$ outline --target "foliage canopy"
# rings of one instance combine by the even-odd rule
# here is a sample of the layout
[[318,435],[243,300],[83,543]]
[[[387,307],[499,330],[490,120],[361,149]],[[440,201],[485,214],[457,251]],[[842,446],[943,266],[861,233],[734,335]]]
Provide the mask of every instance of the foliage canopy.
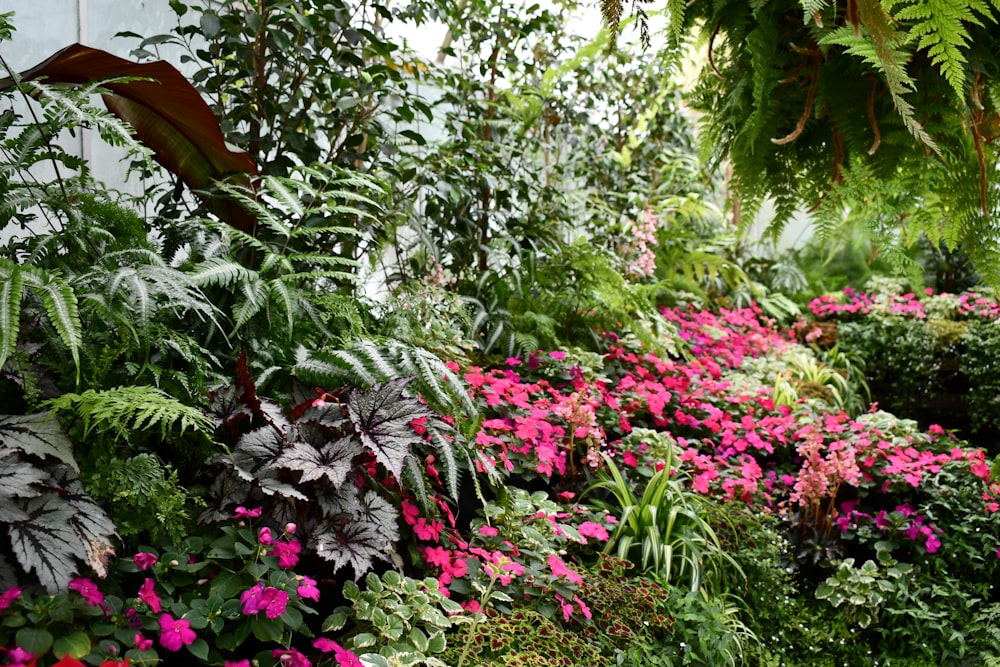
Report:
[[[1000,282],[1000,235],[994,221],[1000,212],[996,171],[996,140],[1000,134],[997,31],[1000,4],[993,0],[733,0],[688,3],[670,0],[666,42],[676,53],[692,35],[707,43],[707,58],[689,100],[704,115],[704,144],[715,164],[727,158],[732,164],[734,214],[749,220],[768,196],[775,200],[777,215],[770,231],[777,234],[798,206],[810,208],[823,232],[846,212],[866,220],[883,247],[893,251],[925,234],[932,242],[952,248],[966,242],[986,279]],[[608,25],[616,30],[624,10],[621,0],[606,0],[601,6]]]

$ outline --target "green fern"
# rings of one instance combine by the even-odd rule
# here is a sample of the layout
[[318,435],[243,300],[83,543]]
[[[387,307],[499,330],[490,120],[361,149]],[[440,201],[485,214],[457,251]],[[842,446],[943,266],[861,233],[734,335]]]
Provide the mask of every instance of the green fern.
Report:
[[933,63],[939,67],[942,75],[952,87],[959,101],[965,101],[967,94],[967,79],[965,51],[969,48],[970,36],[967,26],[971,24],[983,27],[982,17],[994,22],[988,5],[980,0],[947,1],[943,0],[894,0],[885,4],[885,8],[896,20],[910,25],[909,35],[917,40],[916,48],[925,51]]
[[101,433],[110,432],[125,441],[130,441],[133,432],[154,431],[163,439],[189,431],[210,438],[215,431],[215,423],[198,409],[185,405],[155,387],[137,385],[105,390],[88,390],[78,394],[70,393],[51,400],[46,405],[54,411],[67,414],[82,424],[84,438],[94,432]]
[[56,273],[29,266],[20,266],[9,260],[0,257],[0,280],[4,283],[0,296],[4,300],[0,304],[0,367],[12,352],[19,338],[21,303],[27,292],[33,293],[39,300],[57,334],[69,350],[75,363],[78,382],[80,373],[80,349],[82,345],[82,325],[79,314],[76,294],[69,282]]

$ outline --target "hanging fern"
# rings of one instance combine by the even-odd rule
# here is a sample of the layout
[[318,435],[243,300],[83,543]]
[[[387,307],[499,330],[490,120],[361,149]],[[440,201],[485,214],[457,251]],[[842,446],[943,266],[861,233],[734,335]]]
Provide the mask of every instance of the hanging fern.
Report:
[[[721,0],[717,2],[671,3],[664,39],[668,48],[680,54],[697,36],[709,54],[688,102],[703,115],[705,152],[716,166],[726,160],[732,167],[731,190],[744,232],[765,199],[774,199],[776,215],[770,231],[775,235],[797,209],[819,210],[822,225],[830,229],[846,212],[867,220],[884,247],[903,246],[924,235],[950,247],[966,243],[980,271],[999,285],[1000,270],[992,266],[1000,252],[1000,229],[991,221],[1000,214],[997,141],[1000,137],[1000,4],[984,0]],[[612,29],[620,22],[625,2],[604,2],[605,19]],[[883,214],[891,209],[897,212],[894,221]]]

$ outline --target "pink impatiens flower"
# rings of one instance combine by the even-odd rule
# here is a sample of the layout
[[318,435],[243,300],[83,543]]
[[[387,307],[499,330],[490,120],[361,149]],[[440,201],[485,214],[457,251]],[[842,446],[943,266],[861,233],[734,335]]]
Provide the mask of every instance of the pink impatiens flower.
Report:
[[249,615],[256,614],[264,608],[263,603],[264,585],[260,581],[256,585],[243,592],[240,597],[240,601],[243,605],[243,615]]
[[178,651],[184,646],[192,644],[197,638],[196,633],[191,629],[189,621],[185,619],[175,619],[169,614],[164,614],[159,617],[159,625],[161,629],[160,642],[164,647],[171,651]]
[[313,579],[307,576],[302,576],[296,591],[300,598],[311,599],[318,602],[320,596],[320,592],[316,585],[317,582]]
[[595,539],[599,541],[606,542],[610,537],[606,529],[598,523],[587,521],[578,526],[578,531],[581,536],[587,538],[587,537]]
[[104,596],[95,583],[85,578],[77,578],[70,581],[68,585],[69,588],[78,592],[86,601],[91,606],[97,607],[102,605],[104,600]]
[[299,559],[298,555],[301,551],[301,545],[298,540],[293,539],[286,542],[278,541],[273,544],[271,555],[277,556],[279,560],[279,567],[287,569],[295,566]]
[[582,577],[576,572],[570,569],[561,559],[557,554],[550,554],[547,559],[548,564],[552,570],[553,574],[558,577],[565,576],[571,582],[579,585],[583,583]]
[[272,619],[278,618],[284,614],[289,600],[289,596],[288,592],[272,587],[265,588],[263,599],[263,609],[267,618]]
[[153,640],[145,637],[142,633],[137,633],[134,637],[134,642],[135,646],[138,650],[143,651],[150,650],[153,645]]
[[0,612],[5,611],[15,599],[21,595],[22,589],[18,587],[10,587],[2,594],[0,594]]
[[262,527],[259,531],[258,536],[258,540],[261,545],[268,546],[272,545],[274,541],[270,527]]
[[224,667],[251,667],[251,662],[247,659],[236,661],[224,661]]
[[155,565],[158,559],[155,554],[144,552],[138,552],[133,557],[133,563],[141,570],[146,570]]
[[272,657],[278,660],[283,667],[311,667],[311,663],[307,657],[295,648],[279,649],[272,650]]
[[238,506],[235,511],[235,519],[252,518],[256,518],[261,516],[263,510],[260,507],[249,509],[243,506]]
[[363,665],[358,657],[352,652],[342,647],[336,642],[326,638],[320,638],[313,641],[313,646],[324,653],[333,652],[335,660],[340,667],[363,667]]
[[138,597],[142,602],[146,603],[152,612],[158,613],[162,611],[161,601],[154,589],[154,580],[150,578],[146,578],[139,590]]

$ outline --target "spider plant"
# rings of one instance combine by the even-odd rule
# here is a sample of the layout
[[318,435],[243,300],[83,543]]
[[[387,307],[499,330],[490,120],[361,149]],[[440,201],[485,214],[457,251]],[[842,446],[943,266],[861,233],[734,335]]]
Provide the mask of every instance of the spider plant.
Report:
[[610,457],[602,453],[606,466],[597,481],[588,488],[587,493],[603,491],[606,499],[597,501],[608,510],[620,512],[618,527],[605,546],[605,553],[615,552],[618,557],[629,560],[644,572],[652,574],[666,585],[672,585],[703,593],[719,593],[725,567],[735,568],[740,578],[745,577],[738,563],[726,553],[711,523],[705,518],[711,510],[711,500],[690,489],[686,472],[673,468],[674,452],[668,447],[663,467],[652,475],[640,492],[638,484],[626,478]]

